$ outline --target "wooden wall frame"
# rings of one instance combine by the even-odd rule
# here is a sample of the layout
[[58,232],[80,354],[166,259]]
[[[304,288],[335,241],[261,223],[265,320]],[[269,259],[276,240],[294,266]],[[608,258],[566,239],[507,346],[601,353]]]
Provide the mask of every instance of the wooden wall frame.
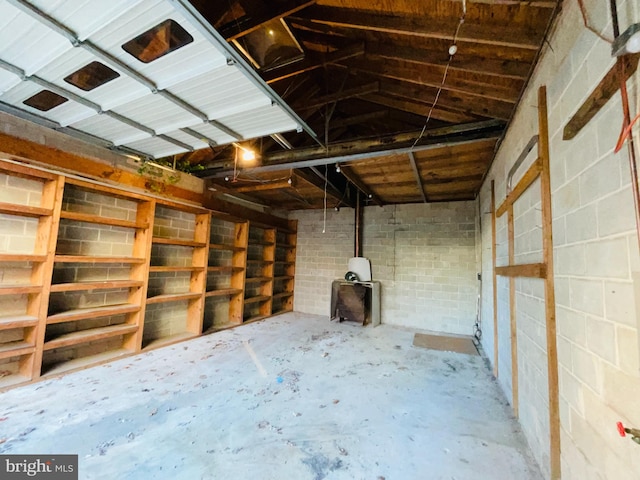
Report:
[[[509,265],[498,267],[494,265],[494,292],[498,275],[509,277],[509,293],[512,357],[512,385],[514,413],[518,416],[519,405],[518,398],[517,339],[515,308],[515,277],[540,278],[544,280],[545,300],[545,317],[547,348],[547,360],[549,400],[550,460],[551,480],[558,480],[561,475],[560,452],[560,431],[558,369],[556,327],[553,259],[553,245],[549,154],[549,140],[546,87],[542,85],[538,91],[538,124],[539,128],[538,147],[538,158],[524,174],[515,187],[507,194],[505,199],[495,212],[495,216],[499,217],[506,213],[508,221]],[[513,204],[540,177],[542,217],[543,257],[542,263],[528,264],[514,264],[514,225]],[[493,245],[494,253],[496,248],[495,228],[493,228]],[[494,315],[497,315],[497,300],[494,294]],[[497,345],[497,328],[495,340]]]

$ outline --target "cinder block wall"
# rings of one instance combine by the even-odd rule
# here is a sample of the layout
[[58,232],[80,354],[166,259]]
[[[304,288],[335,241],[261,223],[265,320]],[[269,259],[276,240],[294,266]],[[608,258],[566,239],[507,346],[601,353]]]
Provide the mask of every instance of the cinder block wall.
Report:
[[[637,444],[618,436],[614,423],[619,420],[637,428],[640,424],[640,387],[638,349],[638,328],[632,274],[640,269],[626,147],[618,154],[613,153],[622,122],[621,96],[618,92],[572,141],[562,141],[562,129],[614,64],[609,45],[584,28],[577,2],[564,2],[560,16],[480,194],[482,243],[478,246],[483,270],[483,346],[493,360],[493,311],[491,275],[491,234],[489,210],[491,180],[495,180],[497,203],[505,198],[507,172],[533,134],[537,133],[537,89],[546,84],[548,92],[556,302],[560,388],[562,479],[637,479],[640,466]],[[542,289],[539,281],[519,279],[516,283],[521,423],[536,458],[548,477],[548,406],[546,402],[546,348]],[[532,187],[536,193],[516,204],[516,261],[535,262],[539,254],[538,233],[540,222],[536,204],[539,198],[537,184]],[[498,282],[498,311],[499,381],[509,398],[511,394],[510,339],[507,280]],[[611,39],[612,30],[607,1],[585,0],[588,15],[595,27]],[[621,29],[640,20],[640,4],[632,0],[618,0]],[[633,115],[637,114],[636,101],[640,92],[640,79],[637,73],[628,81]],[[498,264],[506,263],[506,231],[498,222]],[[635,127],[636,149],[640,143]]]
[[[391,324],[450,333],[471,334],[474,323],[477,291],[475,245],[475,211],[473,202],[455,202],[455,203],[403,205],[382,207],[368,207],[364,209],[363,255],[371,260],[374,279],[382,282],[382,322]],[[323,234],[323,211],[298,211],[291,215],[298,220],[298,241],[294,308],[298,311],[327,315],[329,310],[331,280],[344,277],[349,257],[353,257],[354,231],[354,210],[342,208],[340,212],[328,211],[325,234]]]

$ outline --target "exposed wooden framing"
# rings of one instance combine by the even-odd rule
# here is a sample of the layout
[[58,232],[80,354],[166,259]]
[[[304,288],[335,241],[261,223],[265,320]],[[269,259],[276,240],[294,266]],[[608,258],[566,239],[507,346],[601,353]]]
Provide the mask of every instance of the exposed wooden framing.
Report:
[[49,166],[79,173],[101,181],[116,182],[122,185],[141,189],[153,194],[157,194],[160,187],[161,193],[178,199],[196,203],[202,202],[202,192],[195,192],[147,178],[138,174],[129,172],[103,163],[98,162],[74,153],[66,152],[62,150],[37,143],[26,139],[14,137],[0,132],[0,151],[10,158],[21,161],[36,162]]
[[325,55],[308,55],[308,59],[268,72],[263,75],[263,79],[269,84],[273,83],[310,71],[351,58],[359,56],[364,54],[365,50],[364,44],[361,42],[340,50],[335,51]]
[[409,159],[416,181],[417,185],[422,197],[424,203],[428,203],[428,200],[424,190],[424,185],[423,187],[422,181],[416,162],[413,152],[409,152],[408,155]]
[[348,68],[350,72],[359,72],[371,75],[393,79],[436,88],[442,87],[443,91],[459,92],[468,95],[478,97],[478,102],[485,98],[516,104],[523,82],[519,80],[508,79],[501,81],[495,77],[483,76],[477,74],[471,75],[458,72],[450,72],[444,85],[442,85],[443,72],[445,67],[437,68],[429,67],[417,68],[416,65],[398,60],[376,60],[368,59],[352,59],[348,62],[343,62],[343,68]]
[[234,242],[235,249],[232,255],[232,267],[236,267],[231,274],[230,287],[239,292],[231,295],[229,303],[229,322],[233,325],[239,325],[243,323],[244,304],[245,272],[247,261],[247,253],[249,229],[249,222],[235,223]]
[[547,274],[545,285],[545,300],[546,332],[548,363],[549,417],[550,439],[550,468],[552,480],[558,480],[561,476],[560,452],[561,454],[560,440],[559,385],[555,305],[554,273],[553,260],[552,212],[549,155],[549,137],[546,86],[540,86],[538,94],[539,144],[539,155],[542,165],[540,178],[541,182],[542,231],[543,239],[543,262],[546,266]]
[[199,295],[188,302],[187,315],[187,332],[198,335],[202,332],[204,307],[204,293],[206,290],[207,276],[206,267],[208,262],[210,229],[211,216],[208,212],[196,214],[194,233],[194,240],[204,245],[193,248],[192,257],[192,265],[195,267],[202,267],[202,269],[192,271],[190,278],[189,292]]
[[38,223],[34,253],[38,255],[46,255],[46,261],[33,266],[31,277],[31,284],[41,285],[42,289],[40,293],[31,297],[27,306],[27,315],[33,316],[39,319],[38,327],[25,330],[25,340],[35,346],[35,351],[29,360],[20,363],[20,373],[27,378],[35,379],[40,378],[43,355],[49,300],[51,289],[51,280],[54,264],[57,239],[60,221],[60,213],[62,209],[62,202],[64,187],[64,177],[60,176],[54,180],[49,180],[44,184],[41,201],[42,206],[52,207],[52,214],[47,217],[42,217]]
[[[517,331],[516,300],[516,279],[513,277],[509,277],[509,306],[510,328],[511,352],[512,401],[515,418],[519,418],[519,395],[518,372],[518,354]],[[515,261],[515,238],[514,221],[513,206],[509,205],[507,209],[508,254],[509,265],[513,265]]]
[[610,69],[591,94],[565,126],[563,132],[563,140],[572,140],[620,88],[621,83],[619,62],[622,62],[624,66],[624,76],[626,81],[636,72],[640,58],[640,54],[626,55],[618,60],[614,66]]
[[[456,18],[452,16],[448,18],[414,18],[410,20],[397,16],[347,11],[343,9],[319,6],[315,5],[305,10],[305,17],[315,22],[332,26],[417,37],[453,40],[455,30],[447,27],[451,24],[455,24]],[[521,29],[496,25],[494,29],[489,25],[474,24],[470,22],[465,22],[464,28],[460,29],[458,41],[493,45],[514,47],[532,50],[537,50],[540,45],[542,31],[537,35],[525,35]]]
[[259,191],[275,190],[288,189],[294,187],[293,182],[289,182],[288,180],[279,180],[281,181],[276,181],[261,183],[257,183],[250,185],[245,185],[230,189],[233,191],[243,193],[247,193]]
[[220,199],[208,192],[208,195],[205,195],[203,206],[213,211],[216,217],[221,216],[232,221],[232,219],[238,220],[245,219],[261,225],[268,225],[283,228],[287,228],[287,219],[256,210],[250,209],[241,205]]
[[495,181],[491,179],[491,222],[492,244],[492,286],[493,290],[492,294],[493,298],[493,318],[494,340],[494,367],[493,372],[495,377],[498,378],[499,372],[499,368],[498,329],[498,318],[497,277],[496,267],[497,247],[496,220]]
[[358,97],[371,93],[375,93],[379,91],[380,85],[378,81],[359,86],[348,89],[339,92],[318,97],[317,96],[313,102],[300,103],[293,106],[294,110],[299,111],[301,110],[316,109],[322,106],[342,100]]
[[[527,171],[517,185],[504,201],[499,210],[506,211],[508,218],[509,266],[496,268],[498,274],[509,274],[509,289],[512,341],[512,363],[514,348],[514,337],[516,337],[515,312],[515,276],[533,276],[544,279],[545,299],[545,327],[546,333],[549,406],[550,452],[550,471],[552,480],[559,480],[561,476],[561,459],[558,368],[553,257],[552,214],[551,186],[550,180],[548,119],[546,87],[541,85],[538,92],[538,122],[539,126],[538,157],[536,161]],[[540,186],[542,217],[543,262],[539,264],[525,265],[514,265],[513,203],[540,177]],[[512,380],[514,391],[514,412],[518,415],[517,390],[517,370]],[[515,363],[517,367],[517,343],[515,347],[516,354]]]
[[547,274],[546,263],[534,263],[532,264],[524,264],[504,266],[500,266],[496,267],[496,271],[497,275],[509,277],[513,277],[546,278]]
[[[490,58],[484,58],[474,55],[468,55],[458,52],[450,66],[450,70],[456,70],[487,75],[491,75],[519,80],[527,79],[530,67],[529,63],[515,60],[507,61]],[[381,44],[366,43],[367,56],[378,59],[387,59],[398,60],[430,66],[442,67],[446,65],[448,57],[437,51],[420,48],[403,47]]]
[[316,0],[294,0],[283,3],[275,3],[268,9],[263,9],[258,15],[250,15],[240,18],[220,27],[219,32],[227,41],[231,41],[256,30],[268,22],[289,16],[315,3]]
[[[559,0],[467,0],[467,4],[476,4],[499,5],[528,6],[526,7],[543,8],[551,9],[555,8]],[[459,0],[449,0],[457,3]]]
[[355,172],[353,172],[352,168],[347,166],[341,166],[341,172],[349,182],[350,182],[359,190],[370,200],[380,206],[383,206],[383,202],[358,176]]
[[[369,152],[382,148],[387,149],[389,144],[412,146],[421,135],[422,131],[414,131],[416,132],[404,133],[370,139],[336,143],[323,147],[314,147],[302,149],[276,152],[268,154],[263,157],[263,164],[286,163],[292,161],[298,161],[317,158],[328,158],[340,155]],[[425,130],[416,146],[420,146],[434,140],[442,142],[452,139],[460,140],[464,134],[482,133],[487,134],[487,138],[505,126],[502,121],[488,120]]]
[[355,115],[347,118],[341,119],[332,120],[329,126],[330,130],[338,128],[361,124],[381,119],[388,117],[389,113],[387,110],[380,110],[372,112],[359,115]]
[[496,216],[501,217],[515,202],[538,178],[541,172],[542,166],[542,162],[540,158],[538,158],[525,173],[517,184],[505,199],[496,211]]
[[412,100],[399,98],[395,98],[387,93],[382,93],[378,94],[368,94],[362,97],[365,100],[380,105],[402,111],[410,112],[423,117],[427,117],[430,111],[432,118],[452,123],[463,123],[470,122],[475,120],[474,116],[456,111],[452,111],[445,106],[439,105],[432,109],[430,105]]

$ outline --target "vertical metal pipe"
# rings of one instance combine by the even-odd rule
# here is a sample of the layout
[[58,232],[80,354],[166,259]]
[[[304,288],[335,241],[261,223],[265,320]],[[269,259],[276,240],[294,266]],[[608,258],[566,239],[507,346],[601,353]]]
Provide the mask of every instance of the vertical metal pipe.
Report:
[[362,220],[363,214],[361,204],[361,196],[358,191],[356,202],[355,215],[355,225],[354,252],[354,256],[357,257],[361,256],[362,246]]

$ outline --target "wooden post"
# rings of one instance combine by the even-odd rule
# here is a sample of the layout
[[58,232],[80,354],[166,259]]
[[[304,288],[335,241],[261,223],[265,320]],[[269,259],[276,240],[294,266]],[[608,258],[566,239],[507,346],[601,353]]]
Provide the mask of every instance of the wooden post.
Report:
[[202,246],[194,247],[192,257],[192,266],[200,268],[191,272],[189,291],[193,293],[199,293],[200,297],[188,301],[187,320],[187,331],[200,336],[202,330],[204,311],[204,296],[206,288],[207,265],[208,261],[210,229],[211,214],[207,213],[197,213],[195,217],[195,222],[194,241],[203,244]]
[[560,452],[560,428],[559,405],[558,368],[556,328],[554,280],[552,221],[549,152],[549,141],[546,86],[541,86],[538,93],[539,139],[539,155],[542,165],[540,178],[541,192],[543,251],[543,262],[546,266],[547,272],[545,283],[545,300],[546,332],[548,363],[549,417],[550,439],[550,468],[552,480],[559,480],[561,475]]
[[[516,287],[515,283],[516,279],[513,277],[509,277],[509,302],[510,324],[511,351],[512,383],[512,401],[515,418],[519,418],[518,376],[518,356],[517,333],[516,306]],[[515,264],[515,243],[513,206],[511,203],[507,210],[508,232],[508,253],[509,265]]]
[[239,325],[243,323],[244,303],[245,275],[247,256],[249,226],[249,222],[242,222],[235,225],[234,247],[236,247],[232,255],[232,265],[233,269],[231,277],[231,288],[239,290],[239,293],[232,293],[229,304],[229,323],[235,325]]
[[499,372],[498,355],[499,351],[498,346],[498,314],[497,309],[498,305],[497,298],[497,284],[496,261],[497,254],[496,223],[495,183],[493,179],[491,182],[491,221],[492,243],[492,264],[493,280],[492,284],[493,292],[493,317],[494,339],[494,367],[493,371],[494,377],[498,378]]

